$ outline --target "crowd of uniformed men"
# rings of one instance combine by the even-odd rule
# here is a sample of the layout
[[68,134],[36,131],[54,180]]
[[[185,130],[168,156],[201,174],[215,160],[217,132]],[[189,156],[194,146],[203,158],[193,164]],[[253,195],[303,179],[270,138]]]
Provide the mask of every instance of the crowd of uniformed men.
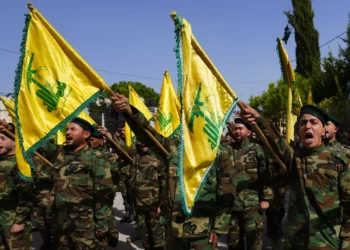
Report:
[[[281,222],[284,213],[284,199],[287,188],[289,192],[288,224],[285,235],[285,249],[350,249],[350,191],[349,148],[339,143],[335,138],[340,123],[318,107],[309,105],[303,106],[298,122],[298,135],[300,141],[288,142],[270,121],[243,102],[244,109],[240,111],[241,117],[228,124],[228,131],[222,140],[215,161],[207,179],[200,191],[190,217],[185,215],[182,208],[177,167],[179,136],[165,138],[158,134],[140,112],[129,104],[124,96],[118,94],[111,98],[113,107],[116,111],[126,113],[125,119],[137,137],[137,142],[130,149],[125,146],[124,126],[117,128],[115,134],[110,135],[120,148],[116,147],[105,140],[108,130],[100,126],[96,128],[81,118],[76,118],[67,125],[65,145],[57,145],[50,140],[38,151],[55,165],[51,168],[36,156],[32,156],[36,169],[33,183],[22,181],[16,164],[14,142],[4,129],[16,133],[12,123],[0,122],[0,249],[31,249],[32,239],[31,215],[33,214],[43,241],[42,249],[100,249],[117,248],[118,236],[113,208],[113,201],[117,191],[122,193],[126,214],[121,223],[136,222],[135,229],[145,249],[193,249],[197,250],[216,249],[219,235],[227,235],[227,249],[262,249],[263,211],[267,217],[267,236],[274,240],[283,237]],[[286,168],[281,167],[267,148],[252,132],[252,123],[257,123]],[[143,130],[148,129],[169,153],[166,158]],[[120,147],[132,157],[132,161],[121,152]]]

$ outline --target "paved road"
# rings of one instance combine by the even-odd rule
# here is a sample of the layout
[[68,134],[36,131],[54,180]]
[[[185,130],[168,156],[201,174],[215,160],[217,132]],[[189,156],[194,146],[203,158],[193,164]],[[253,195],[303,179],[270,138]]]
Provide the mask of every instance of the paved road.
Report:
[[[119,241],[118,245],[117,250],[134,250],[143,249],[140,241],[137,241],[131,244],[127,242],[127,238],[134,233],[134,224],[121,224],[120,221],[124,214],[124,210],[122,197],[120,193],[118,193],[114,202],[115,214],[117,221],[117,226],[119,233]],[[283,241],[281,240],[278,242],[273,243],[268,237],[264,237],[263,242],[264,240],[264,250],[283,250]],[[38,232],[33,232],[33,250],[39,250],[41,246],[42,242],[40,236]],[[225,237],[220,237],[219,250],[227,249],[225,242]]]

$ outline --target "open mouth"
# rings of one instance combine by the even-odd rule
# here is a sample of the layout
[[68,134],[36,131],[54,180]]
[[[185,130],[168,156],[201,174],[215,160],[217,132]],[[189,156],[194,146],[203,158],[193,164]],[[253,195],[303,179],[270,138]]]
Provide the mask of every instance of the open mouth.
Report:
[[306,132],[305,137],[305,142],[308,143],[312,143],[313,139],[313,134],[310,132]]
[[70,141],[74,139],[73,138],[72,136],[66,136],[66,141]]

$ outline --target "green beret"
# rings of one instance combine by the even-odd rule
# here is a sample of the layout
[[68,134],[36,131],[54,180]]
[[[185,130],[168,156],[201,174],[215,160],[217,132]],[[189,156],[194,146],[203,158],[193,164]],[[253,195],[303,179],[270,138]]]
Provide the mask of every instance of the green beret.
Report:
[[81,118],[78,117],[74,118],[71,122],[71,123],[75,123],[85,130],[88,131],[93,132],[94,128],[89,122]]
[[[7,130],[10,132],[15,135],[16,131],[15,125],[12,123],[8,123],[9,126],[8,126]],[[4,135],[12,140],[14,140],[14,138],[10,137],[4,132],[0,132],[1,134],[5,134]]]
[[301,116],[304,114],[308,114],[312,115],[316,117],[321,121],[323,125],[329,120],[329,116],[328,115],[325,111],[318,107],[313,105],[305,105],[301,108],[300,115]]
[[102,139],[103,137],[103,135],[98,131],[96,126],[94,126],[94,129],[92,133],[91,132],[91,137]]
[[8,123],[9,126],[10,124],[10,128],[7,129],[11,132],[11,133],[15,135],[16,133],[16,128],[14,124],[12,123]]
[[251,124],[245,121],[241,118],[235,118],[234,122],[236,123],[234,124],[243,124],[247,129],[252,131],[252,127]]
[[331,121],[337,128],[339,126],[341,122],[337,119],[334,117],[330,115],[329,116],[329,121]]

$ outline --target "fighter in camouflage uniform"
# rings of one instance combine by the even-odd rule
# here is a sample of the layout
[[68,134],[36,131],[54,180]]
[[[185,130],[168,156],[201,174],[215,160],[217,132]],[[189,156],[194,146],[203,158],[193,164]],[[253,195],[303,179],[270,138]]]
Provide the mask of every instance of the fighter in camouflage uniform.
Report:
[[[19,170],[17,167],[15,156],[15,145],[14,141],[7,137],[5,133],[0,132],[0,250],[30,250],[32,241],[30,217],[31,213],[33,194],[33,186],[31,183],[23,181],[19,175]],[[13,134],[15,131],[13,125],[0,121],[0,131],[7,127]]]
[[325,142],[327,147],[328,147],[332,150],[338,152],[342,152],[346,157],[350,157],[350,147],[345,145],[338,142],[336,138],[336,134],[337,134],[340,123],[337,119],[331,116],[329,116],[329,121],[326,122],[326,131],[324,139]]
[[163,225],[160,220],[160,208],[165,206],[161,204],[166,201],[166,189],[165,185],[166,181],[165,166],[163,159],[151,151],[144,143],[139,142],[136,144],[137,150],[137,154],[134,161],[135,174],[132,185],[132,195],[134,203],[135,215],[135,221],[137,225],[137,230],[140,236],[142,244],[145,249],[164,249],[165,243],[165,230]]
[[[49,210],[50,204],[50,199],[51,191],[53,187],[53,169],[42,161],[38,156],[34,155],[32,157],[36,170],[34,176],[34,181],[35,185],[34,192],[34,200],[33,213],[37,228],[42,238],[43,242],[41,250],[47,249],[49,250],[54,248],[51,236],[53,236],[52,228],[50,227],[50,223],[48,219]],[[39,153],[42,154],[42,153],[39,149]]]
[[228,249],[244,249],[244,236],[247,241],[247,249],[262,249],[262,244],[263,222],[262,213],[264,209],[268,208],[269,202],[273,197],[271,188],[269,188],[265,180],[265,174],[266,167],[264,155],[262,148],[257,144],[249,142],[249,137],[252,131],[252,126],[239,118],[235,118],[235,122],[233,139],[236,141],[233,145],[234,161],[234,175],[232,179],[236,192],[234,199],[228,234],[227,239]]
[[[193,208],[192,216],[188,217],[183,213],[179,188],[179,181],[177,169],[178,151],[178,137],[169,138],[165,138],[155,132],[143,115],[136,109],[128,104],[128,99],[118,93],[116,97],[111,97],[113,107],[118,112],[124,112],[128,110],[132,113],[132,117],[126,116],[126,120],[139,141],[150,141],[149,137],[141,130],[141,127],[145,128],[150,131],[167,150],[170,153],[166,159],[167,175],[167,197],[163,208],[161,205],[161,213],[167,220],[166,228],[167,244],[166,249],[173,249],[179,250],[183,249],[210,250],[217,241],[215,234],[211,234],[211,230],[217,207],[217,193],[218,177],[217,172],[220,162],[216,161],[211,170]],[[160,151],[152,144],[148,147],[156,152]],[[209,238],[213,238],[213,242],[210,242]],[[232,165],[232,160],[227,162]],[[222,159],[219,154],[219,159]]]
[[[120,175],[119,188],[123,198],[123,202],[125,210],[125,216],[121,219],[120,223],[131,223],[133,220],[133,213],[132,200],[130,194],[131,189],[132,169],[132,163],[128,160],[120,153],[119,154],[120,158],[119,163],[120,170],[119,171]],[[127,149],[125,142],[125,127],[121,127],[123,128],[118,128],[116,135],[113,136],[113,139],[119,143],[125,151],[129,153],[129,155],[134,155],[134,151],[133,147]]]
[[60,249],[106,249],[105,235],[109,229],[108,220],[111,215],[113,188],[109,162],[105,158],[103,154],[97,154],[90,149],[88,142],[90,136],[93,128],[88,122],[80,118],[76,118],[67,125],[66,146],[59,146],[52,144],[48,144],[43,147],[45,154],[51,158],[54,163],[55,173],[55,181],[52,193],[55,215],[58,227],[57,233],[59,240]]
[[[258,139],[256,139],[259,144],[263,149],[264,152],[267,172],[266,179],[267,183],[271,186],[273,193],[273,200],[269,204],[269,209],[265,210],[267,231],[266,235],[272,240],[275,241],[282,237],[283,237],[282,226],[282,220],[285,214],[284,203],[285,205],[285,196],[287,185],[287,173],[286,169],[282,169],[276,161],[268,148]],[[273,126],[275,136],[278,137],[280,136],[280,131]],[[270,145],[276,147],[275,150],[278,151],[277,143],[276,145]],[[268,124],[272,121],[266,120],[267,124]],[[298,142],[294,144],[298,147]]]
[[272,240],[276,240],[283,237],[282,226],[282,220],[285,214],[284,204],[285,202],[285,196],[287,185],[287,174],[286,170],[281,168],[275,160],[270,152],[266,146],[262,145],[264,151],[265,159],[268,171],[269,183],[271,186],[273,193],[273,199],[270,203],[269,208],[265,210],[267,231],[266,235]]
[[260,117],[259,113],[244,103],[244,109],[240,111],[248,122],[258,122],[258,124],[264,131],[265,135],[269,141],[277,140],[280,143],[276,144],[282,146],[277,153],[286,166],[288,171],[288,176],[290,187],[288,219],[287,235],[285,249],[350,249],[350,177],[349,160],[345,156],[338,152],[334,152],[325,147],[322,140],[325,132],[325,124],[328,119],[327,113],[314,106],[308,104],[302,108],[299,120],[299,134],[304,148],[291,148],[284,137],[275,137],[270,125],[266,125],[262,122],[264,118]]
[[[119,176],[118,166],[117,161],[117,154],[110,152],[109,148],[104,144],[104,139],[103,135],[98,131],[103,131],[104,133],[108,130],[100,125],[97,130],[96,126],[90,137],[90,145],[92,149],[94,149],[96,154],[98,155],[102,153],[107,160],[110,164],[113,183],[113,195],[110,202],[113,204],[116,195]],[[109,225],[108,233],[106,233],[107,240],[109,247],[116,248],[118,243],[119,235],[116,226],[117,222],[114,215],[113,207],[111,207],[111,211],[110,216],[108,220],[108,227]]]

